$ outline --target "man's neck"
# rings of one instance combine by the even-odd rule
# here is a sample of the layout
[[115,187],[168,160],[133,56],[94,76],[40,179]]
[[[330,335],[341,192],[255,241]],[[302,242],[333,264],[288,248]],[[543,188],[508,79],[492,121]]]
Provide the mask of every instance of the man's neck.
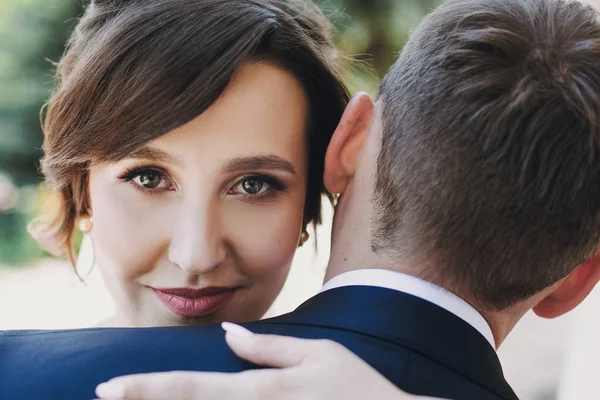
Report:
[[540,300],[531,299],[507,310],[497,311],[491,310],[476,301],[471,297],[448,284],[442,277],[437,277],[427,272],[436,267],[427,261],[420,262],[413,260],[403,260],[393,256],[384,255],[374,252],[371,246],[371,227],[372,203],[369,195],[365,189],[361,191],[352,186],[350,196],[341,196],[336,210],[333,223],[331,254],[325,278],[325,282],[346,272],[364,269],[383,269],[402,273],[428,281],[451,292],[465,301],[478,311],[488,323],[494,336],[496,347],[500,345],[524,314]]
[[425,276],[420,269],[410,265],[400,264],[392,265],[388,260],[384,260],[369,251],[370,255],[358,251],[361,247],[359,243],[354,243],[354,245],[347,247],[343,246],[339,251],[333,245],[330,260],[325,278],[325,282],[327,282],[336,276],[352,271],[368,269],[380,269],[389,270],[402,273],[426,280],[451,292],[465,301],[478,311],[488,323],[492,331],[497,349],[501,345],[520,319],[537,303],[537,299],[532,299],[514,306],[509,309],[500,311],[494,311],[482,306],[472,299],[440,282],[433,282]]

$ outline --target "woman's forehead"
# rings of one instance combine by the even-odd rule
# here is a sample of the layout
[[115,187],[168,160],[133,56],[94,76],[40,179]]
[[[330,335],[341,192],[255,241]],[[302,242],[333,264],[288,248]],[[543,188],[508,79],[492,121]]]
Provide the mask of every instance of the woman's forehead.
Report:
[[152,146],[173,150],[177,148],[186,150],[195,147],[199,151],[205,148],[222,145],[235,152],[236,147],[242,147],[241,152],[256,153],[267,153],[284,149],[292,150],[304,146],[308,108],[307,101],[301,86],[292,75],[275,67],[255,64],[243,68],[223,95],[211,107],[188,123],[151,142]]

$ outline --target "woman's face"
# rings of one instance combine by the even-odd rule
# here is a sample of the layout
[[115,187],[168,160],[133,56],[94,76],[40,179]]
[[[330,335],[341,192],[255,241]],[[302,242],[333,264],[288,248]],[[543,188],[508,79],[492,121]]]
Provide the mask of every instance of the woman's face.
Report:
[[205,112],[189,123],[157,139],[119,162],[96,165],[90,169],[90,194],[94,225],[91,233],[98,265],[116,304],[118,325],[129,326],[185,325],[225,321],[247,321],[261,318],[280,292],[288,273],[301,233],[307,181],[307,149],[305,131],[307,100],[299,83],[290,73],[266,64],[248,64],[240,70],[222,97]]

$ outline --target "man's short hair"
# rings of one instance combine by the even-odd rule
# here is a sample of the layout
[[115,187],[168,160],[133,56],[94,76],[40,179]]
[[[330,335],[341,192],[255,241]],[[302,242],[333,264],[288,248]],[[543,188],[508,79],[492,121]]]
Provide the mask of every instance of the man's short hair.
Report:
[[376,228],[372,242],[374,250],[425,262],[424,274],[437,278],[493,309],[503,309],[535,294],[566,276],[598,250],[600,230],[600,26],[597,13],[592,7],[575,1],[549,0],[459,0],[448,2],[425,18],[382,83],[379,95],[383,103],[383,130],[376,185]]

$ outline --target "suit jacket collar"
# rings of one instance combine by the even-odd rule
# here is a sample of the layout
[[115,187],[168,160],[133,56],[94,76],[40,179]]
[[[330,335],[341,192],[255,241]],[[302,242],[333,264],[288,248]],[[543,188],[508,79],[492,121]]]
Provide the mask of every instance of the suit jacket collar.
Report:
[[338,287],[351,286],[373,286],[391,289],[415,296],[434,304],[452,313],[472,326],[477,330],[487,339],[491,346],[495,349],[495,340],[490,326],[481,314],[470,304],[453,293],[428,281],[396,271],[377,269],[359,269],[340,274],[332,278],[322,287],[321,292]]
[[505,399],[518,399],[504,378],[502,368],[496,353],[487,341],[478,331],[461,319],[440,307],[414,296],[391,289],[366,286],[348,286],[325,291],[308,300],[292,313],[276,318],[277,322],[312,325],[349,330],[375,337],[405,347],[422,354],[440,363],[490,390]]

